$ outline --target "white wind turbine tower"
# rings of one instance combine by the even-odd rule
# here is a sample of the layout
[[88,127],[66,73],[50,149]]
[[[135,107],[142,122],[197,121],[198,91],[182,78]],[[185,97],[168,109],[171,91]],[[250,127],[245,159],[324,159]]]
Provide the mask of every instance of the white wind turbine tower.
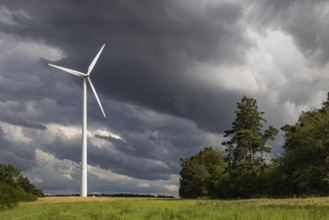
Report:
[[83,101],[82,132],[82,145],[81,166],[81,192],[80,196],[83,197],[87,197],[87,80],[93,92],[101,110],[104,116],[105,119],[107,117],[106,116],[102,107],[102,106],[95,89],[90,79],[90,74],[96,63],[105,45],[106,44],[104,44],[90,65],[87,73],[83,73],[78,71],[73,70],[63,67],[57,66],[52,64],[48,64],[48,65],[61,70],[69,73],[79,77],[83,80]]

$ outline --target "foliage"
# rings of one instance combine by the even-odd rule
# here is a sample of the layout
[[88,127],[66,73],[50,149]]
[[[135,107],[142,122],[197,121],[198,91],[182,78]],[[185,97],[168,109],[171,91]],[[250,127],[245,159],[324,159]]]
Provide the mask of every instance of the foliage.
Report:
[[7,208],[11,208],[17,205],[18,200],[16,195],[18,191],[15,187],[9,185],[3,182],[0,182],[0,210],[3,210]]
[[181,159],[181,163],[182,169],[180,173],[181,176],[180,180],[180,184],[179,193],[181,197],[187,197],[192,198],[212,196],[215,190],[216,183],[219,179],[224,171],[226,167],[226,163],[224,161],[224,154],[216,149],[212,147],[207,147],[202,150],[197,154],[185,159]]
[[27,177],[23,177],[23,179],[22,177],[19,183],[19,187],[21,187],[25,192],[30,193],[38,197],[44,197],[44,194],[42,189],[39,189],[35,187],[36,186],[31,183],[30,182]]
[[23,177],[20,170],[17,169],[13,166],[9,164],[0,164],[0,180],[5,183],[12,186],[17,187],[18,187],[23,178]]
[[292,125],[286,125],[281,128],[285,133],[284,136],[284,153],[276,161],[276,170],[274,170],[273,174],[276,180],[272,190],[277,194],[294,195],[329,195],[329,93],[328,98],[322,105],[322,108],[318,109],[314,109],[304,112],[300,115],[296,124]]
[[226,130],[224,137],[229,137],[231,138],[227,141],[222,142],[222,145],[226,146],[227,160],[230,168],[242,165],[248,165],[248,167],[252,167],[254,165],[259,165],[260,163],[264,163],[264,152],[270,152],[272,148],[270,148],[265,145],[268,140],[273,140],[279,131],[271,126],[262,133],[261,132],[263,125],[266,121],[262,116],[265,112],[259,112],[257,102],[255,99],[243,96],[240,103],[237,103],[236,118],[232,124],[232,128],[230,130]]
[[221,142],[226,148],[227,155],[226,159],[229,165],[223,178],[219,182],[217,186],[217,197],[234,198],[238,197],[247,198],[256,196],[265,195],[268,193],[267,172],[269,166],[264,157],[264,153],[271,152],[271,148],[266,145],[266,141],[274,139],[278,132],[276,128],[269,126],[265,131],[263,128],[266,121],[263,117],[264,112],[258,111],[257,100],[243,96],[241,102],[237,103],[236,117],[230,130],[226,130],[224,137],[229,138],[227,141]]
[[42,190],[37,188],[31,183],[30,182],[27,177],[24,177],[20,170],[14,167],[13,165],[9,164],[0,164],[0,181],[14,187],[23,189],[25,192],[30,193],[37,196],[41,197],[45,196]]
[[44,196],[42,189],[38,189],[32,184],[31,184],[27,177],[24,177],[20,170],[9,164],[0,164],[0,210],[16,206],[17,202],[22,201],[32,201],[36,200],[38,196]]
[[3,210],[8,208],[12,208],[16,206],[18,201],[34,201],[38,198],[34,195],[26,192],[21,188],[12,186],[0,181],[0,210]]
[[[270,152],[271,148],[266,145],[266,141],[274,139],[278,132],[276,128],[270,126],[265,131],[263,125],[266,121],[263,117],[264,112],[258,112],[257,100],[243,96],[240,103],[237,103],[236,118],[232,124],[232,129],[226,130],[224,136],[228,139],[222,143],[226,148],[226,155],[217,151],[215,155],[212,149],[206,148],[195,155],[182,161],[181,166],[180,196],[187,198],[205,197],[206,196],[220,198],[245,198],[268,195],[269,191],[268,174],[269,167],[268,162],[264,158],[264,153]],[[210,156],[220,155],[219,159],[215,160]]]
[[[268,152],[272,149],[265,145],[268,140],[273,140],[279,131],[271,126],[265,130],[262,124],[266,122],[263,116],[264,112],[259,112],[256,100],[245,96],[241,100],[237,105],[236,116],[231,129],[226,131],[224,136],[228,139],[222,143],[226,148],[226,159],[228,167],[223,171],[211,176],[205,167],[205,159],[201,160],[197,163],[192,161],[191,159],[183,160],[181,175],[184,174],[184,181],[181,181],[181,186],[186,183],[191,186],[189,191],[184,191],[184,197],[192,197],[209,196],[223,198],[244,198],[264,196],[284,197],[291,196],[311,196],[309,195],[325,196],[329,196],[329,92],[328,97],[322,104],[322,108],[302,112],[297,121],[294,125],[285,125],[281,129],[284,133],[284,138],[283,153],[279,156],[268,161],[264,160],[264,153]],[[184,170],[188,170],[195,175],[187,175]],[[191,158],[198,158],[200,153],[190,157]],[[212,166],[218,165],[215,161]],[[207,167],[211,166],[207,163]]]
[[268,169],[260,166],[255,166],[251,168],[243,166],[237,166],[226,171],[225,174],[218,183],[217,188],[217,198],[244,198],[261,197],[268,196],[268,183],[267,172],[263,171]]

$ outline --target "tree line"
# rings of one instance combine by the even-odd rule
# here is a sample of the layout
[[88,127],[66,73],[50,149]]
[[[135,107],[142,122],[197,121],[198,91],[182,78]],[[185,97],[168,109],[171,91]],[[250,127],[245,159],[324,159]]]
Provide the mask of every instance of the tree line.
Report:
[[328,97],[322,104],[322,108],[302,112],[295,124],[291,125],[286,125],[280,128],[284,136],[283,151],[279,156],[268,159],[264,156],[271,152],[271,147],[266,144],[269,140],[273,140],[280,131],[272,126],[264,127],[267,121],[263,118],[264,113],[258,110],[257,101],[253,98],[243,96],[235,111],[236,117],[230,129],[224,132],[225,141],[221,143],[225,150],[221,151],[216,147],[207,147],[191,156],[181,160],[180,182],[179,195],[184,198],[197,198],[201,197],[222,198],[280,197],[303,196],[324,196],[329,195],[329,92]]

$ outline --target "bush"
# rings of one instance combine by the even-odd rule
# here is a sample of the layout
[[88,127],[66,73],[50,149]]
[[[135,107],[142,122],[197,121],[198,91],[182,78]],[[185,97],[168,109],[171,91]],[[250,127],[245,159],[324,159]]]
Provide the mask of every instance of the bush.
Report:
[[20,201],[33,201],[37,200],[37,196],[34,195],[30,193],[25,192],[22,188],[12,186],[3,182],[0,182],[0,209],[1,211],[7,209],[16,207],[17,203]]
[[15,207],[18,201],[17,194],[18,192],[16,188],[5,183],[1,182],[0,183],[0,210],[5,210],[3,209],[11,208]]

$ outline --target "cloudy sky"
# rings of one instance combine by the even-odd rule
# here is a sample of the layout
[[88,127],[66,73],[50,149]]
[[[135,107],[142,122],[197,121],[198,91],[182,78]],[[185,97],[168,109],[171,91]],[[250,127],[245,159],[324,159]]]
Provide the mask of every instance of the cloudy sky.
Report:
[[[31,0],[4,0],[0,6],[0,162],[12,164],[21,169],[32,182],[49,194],[62,193],[79,193],[80,179],[82,99],[82,81],[76,77],[57,70],[46,65],[51,63],[86,72],[91,61],[105,42],[105,48],[91,76],[108,118],[104,119],[95,99],[89,88],[88,103],[88,191],[102,193],[142,193],[178,195],[180,159],[195,153],[205,146],[220,146],[223,131],[230,128],[236,105],[243,95],[256,98],[269,123],[278,128],[287,123],[293,124],[301,111],[320,106],[329,90],[329,73],[328,69],[329,53],[329,2],[322,0],[170,0],[161,1],[145,0],[53,1]],[[280,153],[282,142],[280,136],[273,144],[273,154]]]

